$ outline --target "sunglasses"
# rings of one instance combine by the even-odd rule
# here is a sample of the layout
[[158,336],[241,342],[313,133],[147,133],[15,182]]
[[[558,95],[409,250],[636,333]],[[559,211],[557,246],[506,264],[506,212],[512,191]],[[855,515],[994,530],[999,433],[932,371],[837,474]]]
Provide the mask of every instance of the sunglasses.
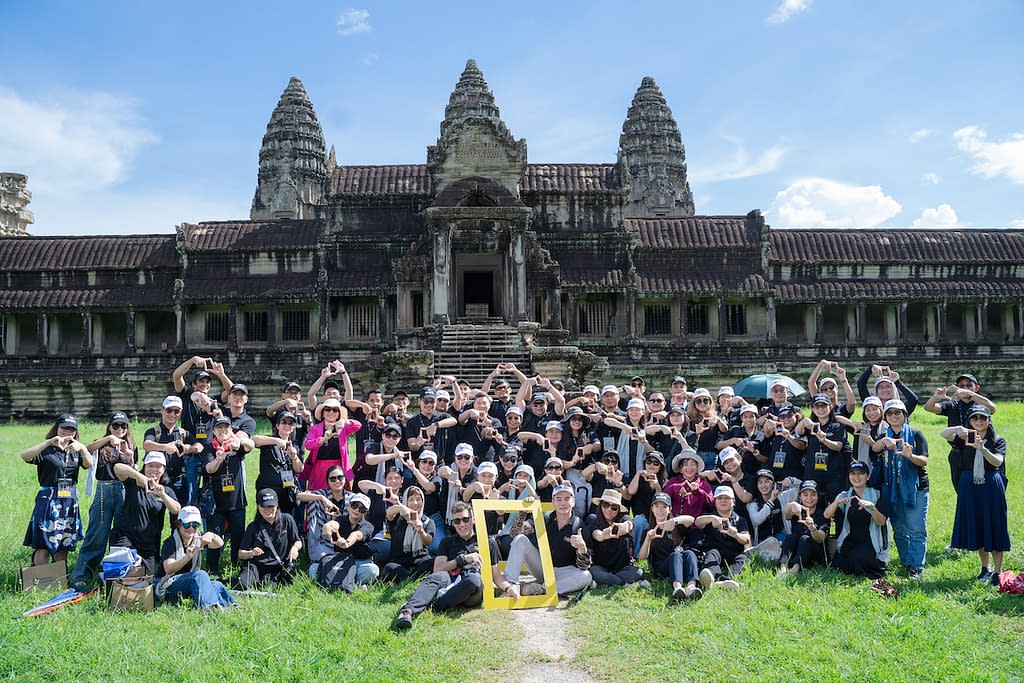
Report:
[[113,431],[114,429],[119,430],[123,429],[125,430],[129,429],[127,424],[115,424],[110,426],[110,427]]
[[771,389],[772,394],[773,393],[784,393],[788,390],[782,387],[775,387]]
[[181,524],[182,528],[189,529],[198,529],[200,526],[200,522],[182,522]]
[[472,459],[472,455],[465,454],[461,454],[456,456],[457,461],[458,460],[468,460]]
[[562,470],[564,466],[558,465],[549,465],[544,467],[545,471],[553,471]]
[[340,408],[328,407],[324,408],[322,412],[335,412],[340,413]]
[[518,457],[516,456],[505,456],[503,455],[499,457],[502,461],[509,462],[513,462],[518,461]]
[[619,463],[617,459],[611,458],[610,458],[602,460],[603,464],[608,465],[616,465],[616,467]]
[[177,408],[164,408],[163,412],[171,414],[176,414],[181,413],[181,409]]
[[471,522],[472,518],[473,517],[468,516],[464,517],[458,517],[452,518],[452,525],[458,525]]
[[326,478],[331,482],[338,482],[345,481],[345,476],[343,475],[336,475]]
[[640,387],[644,386],[644,382],[631,382],[630,385],[632,387]]
[[364,513],[368,510],[362,503],[358,502],[354,502],[350,504],[350,508],[355,511],[359,513]]
[[664,403],[666,399],[658,398],[651,398],[647,400],[649,401],[647,402],[654,403]]
[[700,405],[706,405],[711,403],[711,399],[702,398],[700,399],[695,400],[695,404]]
[[435,403],[435,399],[431,399],[423,398],[425,399],[420,399],[420,403],[423,404],[430,404]]
[[621,508],[618,504],[613,504],[603,501],[601,503],[601,507],[605,509],[609,509],[614,512],[619,512]]
[[648,459],[646,460],[645,461],[645,465],[655,465],[659,466],[663,463],[655,459]]
[[969,418],[970,421],[982,420],[980,421],[988,421],[988,417],[984,415],[974,415]]

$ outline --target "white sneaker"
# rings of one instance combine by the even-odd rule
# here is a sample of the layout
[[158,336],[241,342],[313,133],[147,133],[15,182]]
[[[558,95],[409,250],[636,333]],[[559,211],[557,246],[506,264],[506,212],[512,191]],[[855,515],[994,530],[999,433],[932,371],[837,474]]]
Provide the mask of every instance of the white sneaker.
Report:
[[700,584],[706,589],[710,587],[715,581],[714,576],[709,569],[705,568],[700,572],[699,577]]
[[734,580],[730,579],[723,579],[715,582],[715,586],[727,590],[734,591],[740,589],[740,584]]

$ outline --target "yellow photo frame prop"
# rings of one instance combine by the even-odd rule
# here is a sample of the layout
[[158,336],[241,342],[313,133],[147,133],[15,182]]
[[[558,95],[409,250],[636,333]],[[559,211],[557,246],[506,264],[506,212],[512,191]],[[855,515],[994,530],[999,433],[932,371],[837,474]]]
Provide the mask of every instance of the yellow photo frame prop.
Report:
[[530,596],[521,596],[517,599],[506,597],[495,597],[495,585],[490,571],[481,571],[483,583],[483,609],[521,609],[557,606],[558,596],[553,565],[540,501],[525,502],[521,500],[496,499],[492,500],[476,499],[472,501],[476,530],[482,562],[481,566],[486,568],[491,566],[489,543],[482,540],[488,537],[484,512],[492,511],[518,513],[526,510],[532,514],[544,576],[537,579],[544,578],[546,591],[544,595]]

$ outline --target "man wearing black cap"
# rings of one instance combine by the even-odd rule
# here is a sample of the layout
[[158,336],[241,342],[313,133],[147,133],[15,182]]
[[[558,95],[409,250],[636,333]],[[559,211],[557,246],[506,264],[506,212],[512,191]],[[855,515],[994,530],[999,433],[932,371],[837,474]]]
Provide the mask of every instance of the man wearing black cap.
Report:
[[669,407],[676,406],[681,406],[685,408],[690,397],[690,393],[687,390],[687,381],[685,377],[681,375],[677,375],[671,381],[669,390],[670,394],[668,401]]
[[[208,529],[224,538],[226,525],[230,534],[232,563],[237,563],[241,538],[245,527],[245,509],[246,503],[244,465],[245,455],[254,448],[254,443],[245,432],[232,430],[232,420],[225,415],[214,419],[213,434],[207,443],[203,458],[207,494],[213,497],[213,511],[207,518]],[[207,555],[207,564],[212,575],[219,575],[221,549],[210,548]],[[211,512],[207,505],[204,514]]]
[[757,445],[758,450],[767,460],[765,467],[771,471],[777,483],[785,479],[803,479],[804,471],[802,461],[807,445],[807,440],[796,433],[796,428],[801,414],[793,404],[786,402],[778,407],[774,419],[770,418],[765,421],[763,431],[764,437]]
[[404,426],[403,433],[404,439],[414,458],[425,448],[440,453],[447,451],[450,439],[447,431],[458,426],[458,420],[446,413],[440,413],[435,410],[436,400],[436,393],[432,388],[426,387],[421,390],[419,400],[419,413],[408,420]]
[[623,392],[619,399],[619,408],[624,411],[628,408],[629,399],[638,398],[642,400],[646,403],[646,383],[643,377],[638,375],[630,378],[629,384],[623,386]]
[[[324,392],[322,399],[335,398],[340,402],[350,400],[354,397],[351,380],[343,363],[339,360],[332,360],[321,371],[320,375],[307,391],[307,408],[312,411],[318,404],[317,394],[322,388]],[[340,376],[344,385],[345,392],[343,397],[341,387],[334,378]]]
[[312,416],[310,412],[302,401],[300,384],[293,381],[287,381],[283,386],[281,392],[281,398],[268,406],[265,412],[266,416],[271,420],[272,425],[276,426],[280,414],[286,413],[292,415],[296,422],[295,429],[292,433],[291,440],[301,456],[303,449],[303,445],[308,432],[308,428],[312,421]]
[[[193,394],[197,392],[208,397],[211,387],[211,374],[217,377],[225,390],[232,385],[232,381],[227,377],[222,364],[209,357],[194,356],[186,360],[173,371],[172,378],[175,393],[182,399],[183,405],[181,420],[183,428],[193,434],[201,441],[206,439],[205,430],[209,421],[209,413],[205,406],[193,401]],[[184,376],[194,366],[196,370],[191,379],[191,387],[186,387]]]
[[488,461],[497,463],[498,455],[501,450],[501,422],[489,416],[490,398],[481,391],[476,393],[472,406],[464,411],[458,418],[461,428],[458,439],[459,443],[469,443],[473,448],[477,462]]
[[526,376],[512,363],[499,363],[486,378],[481,388],[483,392],[489,394],[493,388],[494,393],[490,410],[490,416],[498,420],[505,426],[505,416],[509,408],[513,407],[517,403],[512,395],[511,385],[507,379],[498,376],[504,373],[510,373],[516,376],[521,385],[526,381]]

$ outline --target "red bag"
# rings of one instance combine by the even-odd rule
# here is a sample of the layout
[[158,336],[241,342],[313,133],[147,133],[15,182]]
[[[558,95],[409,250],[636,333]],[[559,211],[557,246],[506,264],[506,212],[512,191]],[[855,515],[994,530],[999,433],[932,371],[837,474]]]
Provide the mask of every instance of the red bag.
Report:
[[1005,593],[1020,595],[1024,595],[1024,572],[1016,574],[1012,571],[1004,571],[999,574],[999,591]]

